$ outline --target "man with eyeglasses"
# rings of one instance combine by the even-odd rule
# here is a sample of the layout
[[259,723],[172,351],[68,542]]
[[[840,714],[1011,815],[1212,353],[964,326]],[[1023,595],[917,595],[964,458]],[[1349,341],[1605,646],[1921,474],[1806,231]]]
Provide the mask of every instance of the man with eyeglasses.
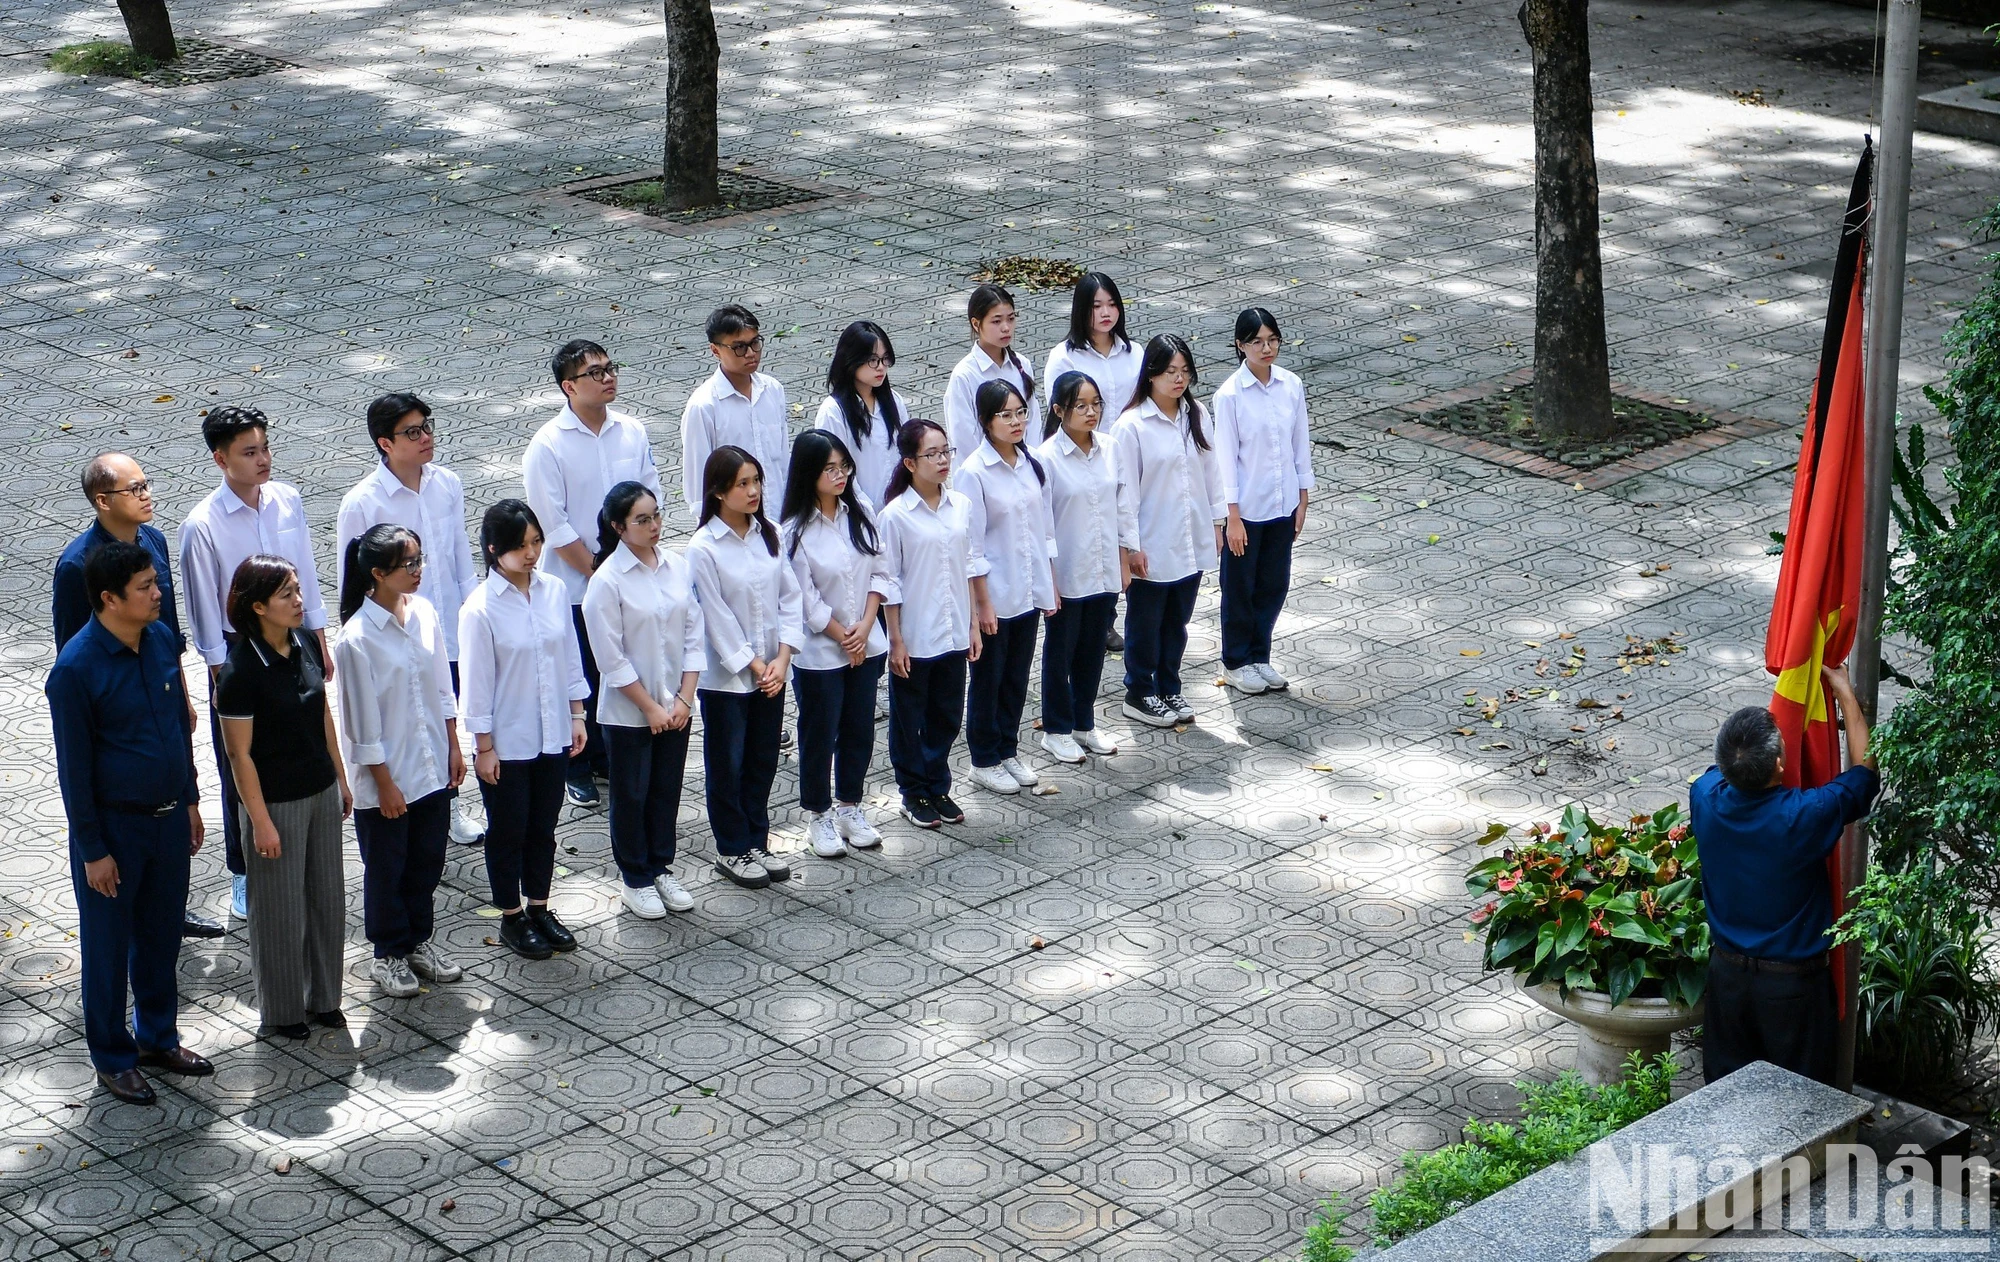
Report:
[[[343,567],[347,543],[377,524],[401,525],[420,538],[426,562],[418,592],[437,609],[455,691],[458,687],[458,612],[478,584],[466,527],[462,482],[454,472],[435,463],[435,429],[431,407],[412,393],[392,392],[375,399],[366,410],[366,429],[381,463],[343,497],[337,519],[337,563]],[[460,794],[454,801],[451,836],[462,844],[478,844],[484,837],[474,794]]]
[[[187,648],[175,599],[166,538],[152,523],[155,510],[150,483],[138,462],[125,453],[107,452],[92,459],[82,470],[82,489],[95,514],[96,521],[65,548],[56,565],[53,594],[54,639],[58,653],[94,616],[84,576],[85,559],[100,546],[113,541],[141,546],[153,558],[160,598],[158,624],[169,633],[177,663]],[[222,924],[190,911],[184,916],[183,937],[216,938],[225,934]],[[186,704],[186,723],[191,733],[196,719],[189,700]]]
[[718,369],[690,395],[682,420],[683,497],[690,510],[700,516],[705,465],[713,450],[731,444],[748,451],[763,465],[764,483],[774,500],[781,495],[788,475],[790,447],[786,393],[775,377],[759,372],[764,342],[756,314],[739,304],[727,304],[715,310],[707,320],[706,336]]
[[593,569],[599,512],[610,488],[623,481],[638,481],[659,499],[660,487],[649,436],[642,423],[609,407],[617,395],[619,365],[595,342],[576,338],[556,350],[550,370],[566,399],[562,410],[534,434],[522,462],[525,497],[539,521],[545,539],[540,566],[566,585],[590,694],[585,704],[587,741],[584,751],[570,759],[567,798],[577,806],[593,806],[601,800],[592,778],[607,772],[606,747],[596,720],[599,673],[590,642],[584,630],[581,607]]

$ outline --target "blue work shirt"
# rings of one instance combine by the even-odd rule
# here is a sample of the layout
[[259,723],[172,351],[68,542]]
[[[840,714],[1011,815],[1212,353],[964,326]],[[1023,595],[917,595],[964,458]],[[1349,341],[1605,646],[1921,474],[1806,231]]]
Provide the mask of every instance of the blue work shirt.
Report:
[[50,706],[60,788],[70,828],[70,841],[88,863],[106,856],[101,805],[110,801],[142,806],[191,805],[199,800],[179,653],[172,633],[159,621],[144,627],[138,651],[130,649],[93,617],[61,650],[44,688]]
[[[83,562],[88,553],[105,543],[115,541],[115,537],[95,522],[64,549],[55,568],[53,599],[54,642],[59,652],[76,633],[93,620],[94,615],[83,574]],[[171,632],[178,653],[185,651],[186,643],[178,615],[166,538],[161,531],[149,525],[141,524],[136,540],[153,558],[162,599],[159,623]]]
[[1690,817],[1697,841],[1707,916],[1715,948],[1754,958],[1796,961],[1810,959],[1831,947],[1832,901],[1825,863],[1846,825],[1864,817],[1880,787],[1877,772],[1865,766],[1853,766],[1829,783],[1810,789],[1775,787],[1746,793],[1731,785],[1713,765],[1690,788]]

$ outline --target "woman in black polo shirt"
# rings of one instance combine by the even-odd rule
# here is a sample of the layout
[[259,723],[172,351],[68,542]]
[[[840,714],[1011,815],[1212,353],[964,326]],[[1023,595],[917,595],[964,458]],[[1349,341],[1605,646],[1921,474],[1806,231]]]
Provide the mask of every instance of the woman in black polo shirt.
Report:
[[231,623],[241,631],[217,680],[216,705],[240,802],[247,879],[251,957],[263,1032],[302,1040],[311,1034],[307,1018],[329,1028],[346,1026],[339,1006],[345,921],[341,823],[353,805],[325,692],[325,669],[316,638],[301,633],[305,602],[292,564],[272,555],[254,555],[238,566],[228,598]]

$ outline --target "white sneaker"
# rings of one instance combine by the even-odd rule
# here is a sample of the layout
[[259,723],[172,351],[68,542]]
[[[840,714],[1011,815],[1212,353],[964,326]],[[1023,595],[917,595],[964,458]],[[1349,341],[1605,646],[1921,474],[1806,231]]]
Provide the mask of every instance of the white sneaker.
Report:
[[636,888],[626,886],[621,888],[621,899],[625,909],[641,919],[652,920],[663,918],[666,913],[661,897],[653,885]]
[[1007,770],[1004,764],[991,767],[974,767],[970,776],[976,785],[998,794],[1017,794],[1022,786]]
[[751,849],[750,856],[764,871],[772,882],[782,882],[790,879],[792,871],[786,859],[762,849]]
[[1268,663],[1256,664],[1255,668],[1262,676],[1269,689],[1276,690],[1284,690],[1289,688],[1289,680]]
[[713,863],[719,873],[736,884],[748,888],[762,888],[770,885],[771,877],[752,852],[743,855],[719,857]]
[[1271,687],[1256,664],[1247,664],[1238,668],[1225,668],[1225,677],[1229,685],[1246,694],[1253,695],[1263,693]]
[[1119,747],[1116,742],[1110,739],[1094,728],[1074,733],[1074,740],[1090,753],[1102,756],[1112,756],[1118,753]]
[[387,995],[398,998],[408,998],[417,995],[420,989],[419,984],[406,960],[399,958],[375,958],[372,965],[372,977],[377,986]]
[[871,825],[860,806],[847,804],[837,804],[833,813],[836,827],[842,840],[851,848],[868,849],[881,845],[882,835]]
[[408,968],[421,977],[438,982],[456,982],[464,975],[462,968],[431,941],[426,941],[413,949],[408,958]]
[[463,797],[454,804],[450,833],[452,839],[455,843],[470,845],[482,842],[485,834],[484,824],[475,818],[470,806]]
[[847,852],[831,812],[817,812],[810,815],[808,827],[808,842],[814,854],[824,858],[836,858],[845,856]]
[[671,873],[664,873],[654,878],[653,886],[665,909],[676,912],[685,912],[693,909],[695,901],[693,897],[677,880]]
[[1003,760],[1002,767],[1023,787],[1030,787],[1039,783],[1039,774],[1027,766],[1016,756]]
[[1070,734],[1058,734],[1044,733],[1041,737],[1041,744],[1045,751],[1060,762],[1067,763],[1079,763],[1085,760],[1084,750]]

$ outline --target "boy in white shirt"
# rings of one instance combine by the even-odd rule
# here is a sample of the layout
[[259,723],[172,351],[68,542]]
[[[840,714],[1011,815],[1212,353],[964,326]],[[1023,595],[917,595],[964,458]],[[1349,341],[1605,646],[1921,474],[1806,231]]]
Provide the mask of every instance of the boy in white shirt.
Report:
[[722,446],[737,446],[756,456],[772,486],[785,486],[790,457],[785,390],[775,377],[759,372],[764,344],[756,314],[739,304],[727,304],[715,310],[707,319],[706,336],[718,369],[692,393],[685,407],[682,423],[683,498],[692,513],[700,514],[706,461],[712,452]]

